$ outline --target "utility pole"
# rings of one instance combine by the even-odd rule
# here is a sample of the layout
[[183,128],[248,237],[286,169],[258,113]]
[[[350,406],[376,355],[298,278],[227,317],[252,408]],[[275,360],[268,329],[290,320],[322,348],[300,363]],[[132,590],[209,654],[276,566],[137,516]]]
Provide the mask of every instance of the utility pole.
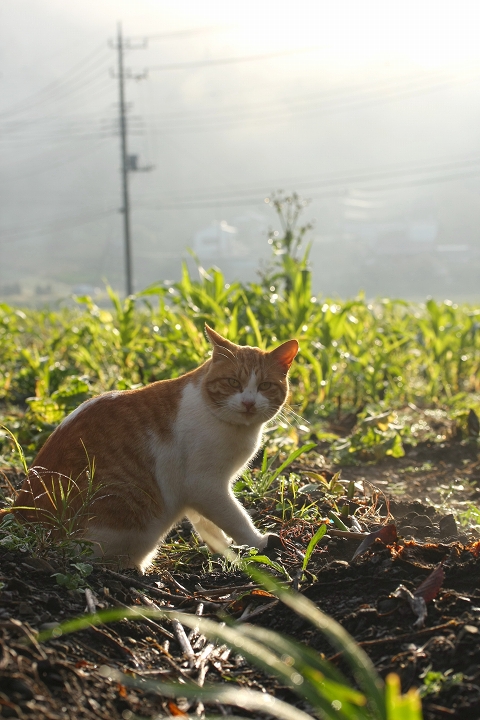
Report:
[[126,284],[126,292],[129,297],[133,292],[133,269],[132,265],[130,215],[130,205],[128,179],[127,150],[127,125],[125,101],[123,52],[124,50],[121,23],[118,23],[117,32],[118,66],[119,94],[119,116],[121,147],[121,159],[122,193],[123,203],[122,208],[123,218],[124,240]]
[[[123,226],[125,269],[125,284],[127,296],[132,294],[134,290],[131,235],[129,183],[128,172],[147,171],[154,169],[152,165],[138,166],[138,155],[128,155],[127,104],[125,100],[125,79],[141,80],[147,78],[147,71],[135,74],[124,68],[124,50],[147,48],[147,39],[139,41],[127,40],[123,39],[121,22],[117,26],[117,42],[110,42],[110,46],[117,49],[118,61],[118,67],[117,71],[119,94],[119,126],[121,162],[122,196],[122,206],[120,211],[123,215]],[[111,73],[114,78],[115,73]]]

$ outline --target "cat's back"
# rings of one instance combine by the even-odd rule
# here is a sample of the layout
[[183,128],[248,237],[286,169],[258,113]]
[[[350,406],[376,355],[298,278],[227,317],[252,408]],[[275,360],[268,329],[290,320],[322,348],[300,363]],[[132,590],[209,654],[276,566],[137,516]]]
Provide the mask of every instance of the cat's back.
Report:
[[163,442],[168,443],[172,438],[182,396],[186,386],[199,383],[198,371],[194,371],[175,379],[159,381],[138,389],[107,392],[86,401],[66,417],[48,439],[34,460],[33,467],[41,467],[70,476],[74,473],[78,474],[95,459],[95,465],[98,471],[102,465],[109,466],[120,461],[129,463],[145,457],[152,431]]
[[44,447],[54,440],[55,442],[75,436],[92,436],[100,432],[104,438],[105,435],[120,436],[125,432],[130,437],[135,428],[141,429],[150,426],[155,426],[160,434],[168,436],[172,431],[185,387],[190,384],[197,384],[198,379],[195,371],[174,379],[164,380],[133,390],[107,392],[87,400],[66,417],[51,436]]
[[[107,392],[86,401],[65,418],[48,439],[35,458],[19,497],[19,505],[40,507],[48,504],[48,493],[44,489],[57,487],[73,480],[75,487],[73,495],[81,494],[92,478],[95,486],[105,485],[122,495],[132,478],[141,478],[142,485],[152,498],[158,493],[155,480],[158,457],[152,452],[152,436],[158,449],[159,443],[165,447],[174,445],[174,430],[185,387],[198,384],[202,374],[202,367],[176,379],[160,381],[135,390]],[[39,498],[33,504],[32,498]]]

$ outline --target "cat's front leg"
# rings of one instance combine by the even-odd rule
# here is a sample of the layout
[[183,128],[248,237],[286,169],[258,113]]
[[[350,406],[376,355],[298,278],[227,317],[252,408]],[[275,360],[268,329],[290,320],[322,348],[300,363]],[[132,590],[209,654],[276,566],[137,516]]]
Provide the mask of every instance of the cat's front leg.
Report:
[[212,522],[197,512],[192,510],[187,513],[188,518],[198,535],[212,553],[224,553],[227,548],[230,544],[230,540],[220,528]]
[[[196,503],[195,510],[210,522],[202,527],[209,529],[212,525],[233,539],[236,544],[254,547],[260,550],[270,549],[281,546],[278,536],[270,533],[263,534],[256,529],[248,513],[238,501],[230,492],[224,493],[209,494],[208,503]],[[200,525],[197,532],[207,541],[203,534]],[[197,522],[193,523],[197,530]]]

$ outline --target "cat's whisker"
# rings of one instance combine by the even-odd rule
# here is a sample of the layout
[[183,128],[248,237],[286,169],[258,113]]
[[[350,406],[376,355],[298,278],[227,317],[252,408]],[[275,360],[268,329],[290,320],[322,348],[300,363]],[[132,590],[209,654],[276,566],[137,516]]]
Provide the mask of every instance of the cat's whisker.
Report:
[[298,413],[293,410],[291,406],[286,405],[282,408],[281,412],[286,422],[287,422],[292,426],[298,426],[302,424],[306,426],[310,425],[309,421],[302,416]]

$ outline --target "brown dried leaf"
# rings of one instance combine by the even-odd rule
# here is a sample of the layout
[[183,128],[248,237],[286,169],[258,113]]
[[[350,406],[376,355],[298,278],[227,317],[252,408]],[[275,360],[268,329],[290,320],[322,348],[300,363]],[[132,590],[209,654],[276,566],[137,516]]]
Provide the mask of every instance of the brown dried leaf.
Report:
[[169,701],[167,705],[168,705],[168,709],[172,716],[187,717],[188,717],[187,713],[183,712],[173,701]]
[[414,597],[422,597],[428,603],[436,597],[442,585],[445,578],[445,574],[441,562],[420,585],[414,592]]
[[390,545],[396,542],[398,536],[396,526],[395,524],[388,524],[378,530],[368,534],[359,546],[355,552],[352,559],[354,559],[362,554],[374,544],[377,539],[386,545]]

